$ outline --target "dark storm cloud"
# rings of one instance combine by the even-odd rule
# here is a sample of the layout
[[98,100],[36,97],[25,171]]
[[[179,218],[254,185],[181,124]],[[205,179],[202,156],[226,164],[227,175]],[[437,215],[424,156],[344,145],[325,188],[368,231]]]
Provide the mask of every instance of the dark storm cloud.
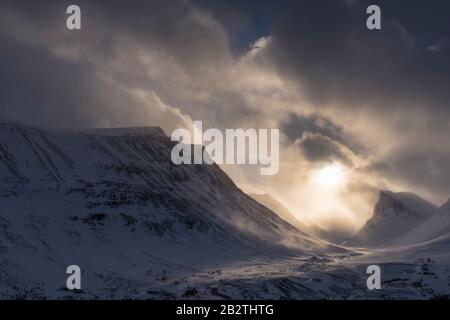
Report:
[[301,116],[297,114],[291,113],[288,118],[288,121],[283,125],[283,130],[288,138],[294,140],[302,136],[304,132],[319,133],[332,139],[338,141],[342,143],[344,142],[343,132],[342,128],[334,124],[329,120],[319,115]]
[[[213,22],[204,17],[195,17],[195,9],[184,1],[135,1],[131,4],[124,1],[76,1],[82,10],[82,31],[70,31],[66,29],[66,8],[72,1],[1,1],[0,6],[1,71],[0,76],[0,117],[54,126],[131,125],[145,125],[145,119],[153,118],[141,101],[123,87],[157,91],[159,96],[173,102],[177,102],[171,93],[179,88],[165,87],[149,78],[145,69],[136,59],[139,49],[147,49],[173,61],[172,65],[181,65],[184,73],[194,78],[200,76],[211,61],[220,62],[226,47],[219,35],[211,31]],[[130,59],[122,58],[127,52]],[[169,113],[163,109],[159,113]]]
[[[365,28],[365,9],[371,1],[269,1],[262,3],[258,1],[140,1],[91,1],[81,0],[77,2],[83,9],[83,26],[87,31],[76,40],[85,45],[98,47],[96,51],[107,59],[115,55],[115,34],[125,34],[142,43],[150,42],[162,48],[170,56],[186,62],[184,66],[191,77],[201,76],[202,66],[222,58],[227,46],[217,40],[217,36],[199,24],[190,23],[189,16],[193,4],[212,12],[226,28],[231,39],[255,39],[270,32],[272,39],[268,54],[282,73],[298,81],[312,102],[318,105],[336,102],[349,109],[367,106],[380,110],[395,108],[407,108],[412,104],[424,106],[445,114],[449,111],[450,61],[448,42],[450,27],[450,4],[446,1],[435,1],[431,4],[425,1],[376,1],[382,7],[383,31],[370,31]],[[56,31],[64,28],[65,10],[70,1],[40,1],[38,5],[31,1],[6,1],[1,4],[3,12],[19,13],[23,20],[33,25],[37,33],[42,32],[43,45],[48,45]],[[2,26],[12,31],[3,32],[5,38],[14,33],[15,26]],[[171,96],[166,94],[161,90],[162,96]]]
[[359,145],[347,136],[343,128],[335,124],[325,117],[318,114],[303,116],[293,113],[292,113],[287,117],[287,121],[282,124],[281,129],[290,140],[293,141],[302,137],[304,133],[318,134],[347,147],[356,154],[362,153],[365,151],[363,147]]
[[347,148],[356,155],[364,152],[363,147],[358,145],[348,137],[346,135],[343,128],[333,123],[328,119],[317,114],[316,115],[302,116],[292,113],[288,117],[286,122],[282,124],[281,128],[289,140],[293,142],[299,140],[298,145],[304,155],[309,161],[316,162],[327,162],[338,161],[352,167],[353,162],[343,149]]
[[272,19],[279,6],[279,1],[266,1],[254,0],[236,1],[238,0],[226,1],[193,0],[192,3],[211,12],[224,26],[228,32],[233,50],[237,54],[241,54],[249,48],[249,44],[263,36],[268,36],[271,32]]
[[391,157],[388,162],[382,161],[373,163],[368,167],[363,169],[364,171],[392,178],[405,185],[413,185],[417,188],[416,192],[421,192],[431,197],[437,204],[450,197],[449,191],[450,171],[448,170],[450,161],[450,155],[444,151],[432,153],[418,152],[407,150]]
[[[270,23],[271,43],[266,54],[283,75],[296,82],[318,114],[325,108],[366,117],[366,122],[376,122],[380,131],[389,130],[395,133],[386,141],[377,141],[381,151],[384,144],[401,139],[401,147],[393,148],[384,154],[384,165],[379,167],[381,175],[409,183],[414,188],[428,189],[443,194],[450,194],[449,178],[445,172],[450,172],[448,140],[450,133],[447,119],[450,119],[450,2],[445,0],[430,1],[420,0],[340,1],[319,0],[315,1],[283,1],[271,2],[270,7],[263,5],[256,12],[237,2],[227,2],[242,17],[246,11],[249,21],[264,16]],[[284,126],[285,132],[292,141],[306,131],[317,133],[348,146],[354,151],[359,151],[352,145],[353,141],[344,134],[345,130],[336,130],[333,126],[317,127],[315,120],[294,115]],[[380,5],[382,13],[382,30],[371,31],[366,28],[366,8],[372,4]],[[220,18],[223,8],[210,4],[209,8]],[[324,148],[324,144],[319,144],[320,156],[332,152],[333,148]],[[228,8],[227,16],[222,19],[226,25],[232,25],[230,15],[233,10]]]
[[300,140],[298,145],[306,159],[312,162],[328,163],[337,161],[342,163],[352,168],[353,162],[349,157],[343,150],[342,146],[329,138],[318,134],[312,134],[310,135],[306,135]]
[[[341,103],[343,107],[356,108],[363,106],[389,109],[393,106],[407,108],[409,104],[419,104],[447,112],[450,94],[447,89],[450,84],[450,51],[444,50],[446,41],[450,36],[450,2],[443,0],[430,2],[425,0],[413,1],[402,0],[396,1],[368,1],[364,0],[346,1],[316,0],[318,1],[279,1],[266,3],[253,10],[247,5],[253,1],[228,2],[240,20],[246,11],[249,21],[265,19],[271,22],[270,28],[273,41],[270,54],[284,75],[288,75],[299,82],[313,102],[318,106],[329,103]],[[380,5],[382,12],[382,31],[371,31],[366,28],[366,8],[372,4]],[[225,25],[232,25],[230,16],[231,8],[224,9],[224,3],[206,5],[224,20]],[[443,50],[429,50],[434,47]],[[253,28],[258,28],[257,24],[253,24]]]
[[10,39],[1,39],[2,47],[0,54],[0,106],[0,118],[23,121],[31,124],[58,127],[88,127],[102,125],[112,125],[145,124],[145,122],[139,123],[138,118],[145,118],[146,114],[139,102],[125,91],[121,91],[114,85],[98,76],[89,64],[77,63],[72,63],[56,58],[45,48],[25,45]]
[[83,70],[75,65],[70,65],[51,58],[46,51],[21,45],[13,41],[2,39],[1,43],[0,58],[1,117],[6,118],[41,123],[79,123],[84,120],[79,106],[86,105],[89,98],[83,84],[87,79],[83,75]]
[[[432,52],[428,48],[439,36],[446,37],[450,32],[450,20],[447,15],[442,17],[442,12],[450,12],[450,6],[448,2],[437,1],[432,4],[424,1],[378,1],[382,9],[382,31],[369,31],[365,26],[365,9],[372,2],[358,1],[351,5],[336,1],[290,2],[287,16],[283,17],[283,21],[275,25],[273,55],[284,72],[299,80],[306,90],[310,98],[317,105],[337,102],[348,108],[357,108],[361,106],[368,106],[379,109],[389,109],[393,106],[406,109],[411,104],[422,104],[427,107],[448,110],[450,75],[450,58],[447,52]],[[436,23],[443,23],[445,18],[447,24],[432,37],[425,33],[415,34],[413,30],[406,28],[411,24],[411,20],[420,21],[426,30]],[[404,16],[402,11],[414,11],[416,15]],[[434,11],[422,10],[426,6],[432,6]],[[423,24],[424,19],[430,24]]]
[[[40,124],[64,126],[127,125],[145,125],[148,118],[158,122],[167,111],[171,119],[178,117],[175,111],[158,110],[158,100],[175,107],[196,119],[220,123],[232,128],[241,119],[260,119],[261,114],[278,119],[288,119],[279,125],[291,142],[304,138],[300,146],[304,156],[313,161],[336,159],[349,164],[344,146],[357,155],[369,155],[371,147],[349,135],[346,125],[351,126],[352,120],[322,116],[323,109],[349,114],[367,109],[378,117],[363,120],[374,121],[380,129],[397,133],[390,138],[395,141],[401,135],[402,147],[390,150],[383,155],[385,166],[378,166],[376,172],[434,190],[449,194],[450,150],[448,146],[450,107],[450,2],[446,0],[425,1],[389,0],[379,1],[353,0],[255,1],[211,1],[207,0],[179,1],[76,1],[82,8],[82,32],[68,32],[65,27],[66,9],[73,1],[14,1],[2,0],[0,6],[0,118],[11,118]],[[270,43],[259,52],[261,61],[277,72],[284,82],[294,86],[315,110],[315,116],[302,116],[306,111],[287,108],[289,115],[281,117],[276,102],[270,111],[248,107],[248,97],[242,94],[243,89],[229,86],[243,77],[224,77],[227,70],[232,68],[255,39],[269,35]],[[366,9],[369,4],[378,4],[382,10],[382,31],[366,30]],[[128,89],[138,89],[157,93],[150,106]],[[157,57],[146,66],[138,60],[140,51]],[[275,96],[270,92],[258,93],[258,97]],[[212,15],[202,15],[197,9],[204,10]],[[417,127],[420,122],[427,122],[428,126]],[[426,148],[430,143],[442,147]],[[390,141],[375,141],[381,146]]]
[[[0,114],[1,118],[23,121],[33,124],[60,127],[88,127],[102,124],[106,125],[126,123],[134,116],[143,114],[135,100],[128,96],[126,92],[118,92],[114,86],[97,77],[89,65],[76,63],[72,63],[56,58],[48,52],[47,48],[28,46],[9,39],[1,39],[2,47],[0,54],[0,86],[1,90],[0,103],[1,107]],[[128,115],[118,110],[125,106],[129,109]],[[100,96],[99,92],[108,92]]]

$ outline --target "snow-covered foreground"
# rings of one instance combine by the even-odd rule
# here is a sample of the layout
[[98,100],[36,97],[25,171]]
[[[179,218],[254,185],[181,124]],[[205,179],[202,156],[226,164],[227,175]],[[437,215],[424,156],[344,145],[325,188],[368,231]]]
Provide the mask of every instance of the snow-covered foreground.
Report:
[[[403,262],[393,258],[382,259],[383,255],[367,253],[353,258],[344,255],[321,257],[314,256],[274,260],[259,260],[231,265],[217,266],[211,269],[176,272],[186,267],[157,259],[165,267],[158,273],[149,275],[140,279],[125,278],[120,274],[97,273],[83,275],[84,285],[81,291],[69,291],[62,287],[57,290],[46,290],[38,286],[30,286],[18,293],[2,292],[2,298],[53,299],[219,299],[428,299],[450,299],[450,256],[420,258]],[[367,277],[366,268],[373,263],[380,265],[382,272],[382,290],[368,290],[366,284]]]
[[446,299],[450,298],[449,257],[434,259],[428,258],[414,260],[410,262],[389,262],[381,263],[375,260],[382,270],[382,290],[368,290],[366,284],[367,277],[366,268],[370,263],[362,261],[342,260],[343,257],[337,257],[331,260],[327,258],[303,258],[283,260],[276,262],[263,262],[250,265],[234,266],[202,273],[156,285],[150,291],[150,297],[155,298],[167,296],[171,298],[216,299]]
[[[435,213],[431,212],[436,208],[411,195],[383,193],[374,213],[375,217],[351,244],[359,248],[345,247],[331,244],[291,225],[239,189],[217,165],[175,165],[170,161],[171,141],[159,128],[106,129],[71,132],[38,129],[14,123],[0,121],[0,298],[59,299],[227,299],[363,299],[445,298],[450,294],[449,286],[450,210],[446,204]],[[371,264],[380,265],[382,273],[382,290],[369,291],[366,286],[366,267]],[[68,291],[66,287],[66,267],[78,264],[82,270],[81,291]],[[389,226],[389,241],[384,248],[378,246],[377,235],[385,234],[385,226]],[[407,228],[396,227],[391,224],[405,221]]]

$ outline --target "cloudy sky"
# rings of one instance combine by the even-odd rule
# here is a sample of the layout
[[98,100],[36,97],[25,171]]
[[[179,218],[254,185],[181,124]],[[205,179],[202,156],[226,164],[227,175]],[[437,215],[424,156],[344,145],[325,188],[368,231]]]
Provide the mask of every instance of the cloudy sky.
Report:
[[[352,232],[370,216],[379,189],[415,192],[439,205],[450,196],[450,4],[447,0],[421,1],[308,0],[288,1],[173,0],[167,1],[17,1],[1,0],[0,8],[0,118],[53,127],[107,127],[159,125],[169,134],[176,128],[190,125],[193,120],[202,120],[205,128],[279,128],[281,133],[280,170],[276,176],[262,177],[255,168],[230,166],[224,168],[245,191],[271,193],[302,219],[313,221],[324,227]],[[66,7],[76,3],[82,8],[82,31],[69,31],[66,27]],[[371,31],[366,28],[366,8],[371,4],[380,5],[382,13],[382,30]]]

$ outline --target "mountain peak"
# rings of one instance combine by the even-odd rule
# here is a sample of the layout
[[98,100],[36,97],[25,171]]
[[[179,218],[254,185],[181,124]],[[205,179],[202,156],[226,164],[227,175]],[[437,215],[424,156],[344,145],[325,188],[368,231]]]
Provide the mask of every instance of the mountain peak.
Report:
[[419,196],[413,193],[407,192],[400,192],[396,193],[388,190],[382,190],[379,195],[379,199],[375,205],[372,216],[356,234],[352,238],[344,243],[356,246],[365,246],[374,247],[384,245],[405,234],[425,220],[433,215],[437,211],[437,206],[423,199]]
[[379,198],[375,206],[374,210],[373,217],[380,215],[389,215],[402,213],[403,214],[407,213],[411,215],[417,215],[426,218],[430,216],[437,210],[437,206],[431,203],[414,193],[408,192],[400,192],[396,193],[388,190],[380,190]]

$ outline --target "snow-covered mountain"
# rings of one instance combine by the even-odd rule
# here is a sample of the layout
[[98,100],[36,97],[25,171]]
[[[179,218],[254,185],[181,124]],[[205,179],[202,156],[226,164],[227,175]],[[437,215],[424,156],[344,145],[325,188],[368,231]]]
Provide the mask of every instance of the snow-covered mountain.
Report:
[[0,297],[47,297],[65,295],[66,266],[73,264],[79,265],[83,272],[83,290],[110,297],[120,288],[121,292],[151,285],[177,275],[190,274],[216,266],[268,258],[344,252],[343,248],[333,247],[298,230],[256,201],[242,192],[217,165],[173,165],[169,155],[174,144],[158,127],[69,131],[45,130],[2,120],[0,124]]
[[423,222],[406,234],[395,241],[395,245],[398,246],[414,245],[414,244],[437,241],[445,240],[449,243],[450,235],[450,198],[446,203],[441,206],[432,216]]
[[437,206],[421,198],[415,194],[403,192],[395,193],[388,191],[381,191],[372,216],[354,236],[348,240],[344,242],[344,245],[360,247],[377,247],[384,246],[390,243],[394,240],[404,235],[432,216],[437,209]]
[[[366,231],[365,243],[377,243],[391,239],[405,241],[381,250],[351,250],[331,245],[295,228],[272,211],[241,191],[217,165],[174,165],[169,158],[173,143],[158,127],[67,131],[39,129],[3,120],[0,124],[0,298],[106,298],[171,299],[180,298],[243,299],[404,298],[437,298],[450,296],[447,279],[450,262],[449,203],[433,213],[437,207],[412,194],[382,192],[372,218],[361,232]],[[383,289],[370,292],[366,289],[367,264],[380,264],[383,274]],[[66,267],[73,264],[80,265],[82,272],[82,291],[68,291],[65,287],[67,276]]]
[[316,225],[312,223],[305,223],[300,220],[289,210],[281,203],[277,200],[273,198],[270,194],[264,193],[266,194],[250,194],[250,196],[274,212],[280,217],[298,229],[306,233],[321,239],[329,240],[326,232],[322,229]]

